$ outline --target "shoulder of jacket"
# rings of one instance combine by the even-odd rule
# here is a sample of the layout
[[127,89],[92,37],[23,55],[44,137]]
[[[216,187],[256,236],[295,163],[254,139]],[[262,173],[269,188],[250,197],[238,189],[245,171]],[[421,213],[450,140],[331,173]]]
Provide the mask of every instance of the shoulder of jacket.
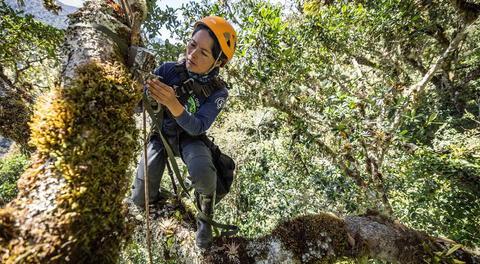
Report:
[[211,97],[228,97],[229,93],[229,92],[226,86],[222,87],[214,91],[211,95]]

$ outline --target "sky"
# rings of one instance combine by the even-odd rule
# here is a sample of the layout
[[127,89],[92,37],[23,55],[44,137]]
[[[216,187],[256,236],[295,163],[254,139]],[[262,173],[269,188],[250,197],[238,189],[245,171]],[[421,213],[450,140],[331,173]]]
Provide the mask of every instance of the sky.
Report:
[[[183,3],[187,3],[190,1],[188,0],[157,0],[159,7],[163,7],[168,6],[173,8],[177,8],[181,6]],[[84,1],[86,0],[58,0],[58,1],[63,3],[64,4],[76,7],[81,7]],[[166,27],[162,27],[160,31],[162,36],[167,36],[169,35],[169,31],[164,28]],[[176,44],[177,40],[171,40],[170,41]]]
[[83,0],[61,0],[58,2],[61,2],[67,5],[78,7],[82,6]]
[[[189,1],[187,0],[158,0],[158,1],[160,5],[158,6],[168,6],[176,8],[181,6],[181,4],[186,3]],[[59,0],[59,2],[61,2],[65,4],[77,7],[80,7],[85,0]]]
[[[191,0],[157,0],[158,5],[159,7],[163,7],[168,6],[174,8],[179,8],[182,4],[187,3]],[[56,0],[58,1],[68,5],[77,7],[81,7],[84,1],[86,0]],[[169,36],[169,31],[164,27],[163,26],[160,30],[161,35],[164,36]],[[271,0],[271,2],[282,2],[285,0]],[[170,39],[171,42],[176,43],[177,41],[178,40],[172,39]]]

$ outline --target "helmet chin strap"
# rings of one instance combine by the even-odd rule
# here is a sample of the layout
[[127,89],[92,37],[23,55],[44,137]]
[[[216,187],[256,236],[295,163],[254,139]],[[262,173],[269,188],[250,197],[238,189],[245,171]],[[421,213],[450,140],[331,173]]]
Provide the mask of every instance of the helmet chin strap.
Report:
[[216,64],[219,60],[221,56],[223,53],[221,50],[218,56],[214,62],[211,68],[204,74],[202,75],[207,75],[215,68]]

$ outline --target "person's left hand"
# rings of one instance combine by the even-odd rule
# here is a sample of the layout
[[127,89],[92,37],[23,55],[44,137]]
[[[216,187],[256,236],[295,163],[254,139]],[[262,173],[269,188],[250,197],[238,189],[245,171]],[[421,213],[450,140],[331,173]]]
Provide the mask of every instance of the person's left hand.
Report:
[[163,83],[157,79],[152,79],[147,81],[147,86],[150,92],[152,97],[158,102],[168,107],[169,108],[174,104],[178,102],[174,91],[173,88]]

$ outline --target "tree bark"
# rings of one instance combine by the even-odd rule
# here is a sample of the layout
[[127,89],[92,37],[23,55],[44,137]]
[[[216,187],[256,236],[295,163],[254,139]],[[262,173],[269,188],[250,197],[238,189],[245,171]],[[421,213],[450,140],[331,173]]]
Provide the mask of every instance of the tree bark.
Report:
[[[70,16],[70,22],[64,47],[67,55],[64,65],[62,86],[54,88],[38,100],[32,122],[31,140],[36,148],[31,167],[22,175],[18,183],[19,191],[17,198],[0,211],[0,263],[115,263],[119,255],[120,245],[127,233],[121,204],[129,184],[128,166],[134,161],[136,130],[133,115],[135,105],[140,96],[135,90],[128,68],[124,64],[126,59],[110,36],[94,27],[99,24],[108,28],[129,44],[131,28],[127,27],[121,10],[111,2],[97,0],[90,2]],[[133,8],[139,17],[145,17],[141,13],[144,9],[137,9]]]
[[[224,264],[235,263],[334,263],[345,258],[354,259],[374,259],[387,261],[395,263],[452,263],[453,259],[460,260],[466,263],[479,263],[480,256],[462,247],[454,250],[455,242],[445,239],[439,239],[409,228],[375,212],[369,212],[365,215],[348,217],[343,219],[324,213],[297,217],[278,224],[270,233],[264,236],[255,238],[235,237],[216,237],[210,251],[201,253],[195,245],[195,221],[191,212],[185,209],[184,205],[175,199],[169,199],[162,204],[151,214],[152,232],[155,236],[153,247],[160,252],[155,252],[161,259],[174,261],[174,263],[220,263]],[[136,223],[140,233],[144,230],[144,220],[136,220],[133,216],[139,213],[137,208],[132,207],[130,220]],[[140,239],[137,243],[144,243]],[[434,262],[435,258],[440,261]]]

